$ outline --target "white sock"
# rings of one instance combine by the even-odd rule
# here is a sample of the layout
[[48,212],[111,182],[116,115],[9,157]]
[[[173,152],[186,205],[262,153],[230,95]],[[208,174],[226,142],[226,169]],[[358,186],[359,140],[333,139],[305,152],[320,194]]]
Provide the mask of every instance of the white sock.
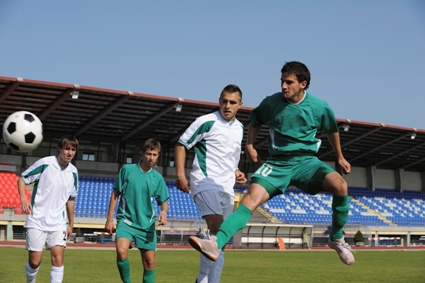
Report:
[[197,279],[197,283],[207,283],[209,282],[208,277],[209,272],[214,262],[210,260],[201,254],[200,259],[200,266],[199,273]]
[[224,252],[223,249],[220,253],[220,254],[216,261],[214,261],[209,272],[208,277],[208,283],[219,283],[220,281],[222,270],[224,266]]
[[25,267],[26,273],[26,275],[27,283],[35,283],[36,281],[36,276],[38,272],[39,268],[38,267],[35,269],[31,268],[31,267],[27,261]]
[[50,278],[50,282],[53,283],[60,283],[63,281],[64,271],[64,266],[59,267],[53,266],[51,268]]

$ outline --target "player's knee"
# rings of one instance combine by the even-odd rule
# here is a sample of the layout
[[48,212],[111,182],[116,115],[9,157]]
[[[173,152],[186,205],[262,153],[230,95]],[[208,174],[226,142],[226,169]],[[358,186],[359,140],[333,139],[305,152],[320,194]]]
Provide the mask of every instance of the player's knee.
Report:
[[154,270],[155,266],[154,261],[154,259],[149,259],[151,260],[146,260],[143,262],[144,266],[144,269],[147,270]]
[[29,266],[33,269],[35,269],[39,267],[41,263],[41,261],[29,260],[28,262]]
[[339,174],[335,173],[335,175],[329,177],[332,177],[330,178],[326,178],[324,184],[326,190],[334,195],[339,196],[344,196],[348,194],[348,186],[346,182]]

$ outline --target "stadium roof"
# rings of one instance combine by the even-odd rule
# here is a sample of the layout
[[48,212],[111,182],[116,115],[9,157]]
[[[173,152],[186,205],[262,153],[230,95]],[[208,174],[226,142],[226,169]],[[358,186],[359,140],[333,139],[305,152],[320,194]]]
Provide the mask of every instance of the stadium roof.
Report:
[[[112,137],[124,141],[130,139],[144,140],[152,137],[173,145],[185,130],[198,116],[215,111],[218,107],[218,103],[213,103],[177,98],[136,93],[129,91],[119,91],[72,84],[56,83],[17,78],[0,77],[0,117],[1,127],[7,117],[14,112],[23,110],[31,112],[37,115],[43,123],[44,132],[68,132],[77,136],[84,135],[92,135],[102,137]],[[360,167],[375,166],[381,169],[393,169],[400,168],[405,170],[418,172],[425,171],[425,130],[342,119],[337,119],[340,130],[341,144],[345,158],[354,166]],[[326,161],[335,161],[336,157],[325,135],[318,133],[318,137],[322,139],[322,145],[318,154],[319,158]],[[246,140],[248,118],[252,108],[242,107],[236,116],[245,126],[245,136],[243,144]],[[256,148],[266,151],[268,131],[267,127],[263,127],[257,139]]]

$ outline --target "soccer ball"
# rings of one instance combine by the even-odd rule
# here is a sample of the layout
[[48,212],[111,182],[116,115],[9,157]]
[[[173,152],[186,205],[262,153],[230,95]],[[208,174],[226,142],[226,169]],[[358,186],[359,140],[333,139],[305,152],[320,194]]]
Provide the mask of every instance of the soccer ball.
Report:
[[3,138],[6,144],[12,149],[19,152],[28,152],[34,150],[41,142],[43,138],[43,127],[41,122],[39,118],[35,115],[30,112],[26,111],[19,111],[10,115],[6,120],[3,125],[3,133],[2,131]]

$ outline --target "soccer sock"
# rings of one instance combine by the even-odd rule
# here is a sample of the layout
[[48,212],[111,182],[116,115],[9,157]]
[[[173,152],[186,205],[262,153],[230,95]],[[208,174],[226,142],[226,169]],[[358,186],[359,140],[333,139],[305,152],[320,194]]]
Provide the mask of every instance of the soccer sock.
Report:
[[38,274],[39,267],[38,267],[35,269],[31,268],[31,267],[27,261],[25,267],[26,273],[27,283],[35,283],[37,272]]
[[146,270],[145,268],[143,275],[143,283],[154,283],[155,279],[155,270]]
[[53,283],[60,283],[63,281],[64,273],[64,266],[58,267],[52,265],[50,275],[50,282]]
[[222,223],[218,232],[216,235],[217,237],[217,243],[218,249],[222,249],[233,235],[245,226],[248,222],[252,214],[252,211],[244,205],[240,204],[236,210]]
[[117,264],[121,279],[124,283],[131,283],[130,276],[130,264],[128,258],[124,259],[126,260],[119,261],[117,258]]
[[224,266],[224,251],[223,249],[220,253],[220,254],[216,261],[212,262],[213,263],[209,272],[208,277],[208,283],[219,283],[220,281],[222,270]]
[[334,241],[343,237],[343,228],[346,223],[348,217],[349,209],[348,199],[348,195],[343,196],[343,197],[333,195],[332,206],[333,213],[332,217],[332,221],[331,240]]

